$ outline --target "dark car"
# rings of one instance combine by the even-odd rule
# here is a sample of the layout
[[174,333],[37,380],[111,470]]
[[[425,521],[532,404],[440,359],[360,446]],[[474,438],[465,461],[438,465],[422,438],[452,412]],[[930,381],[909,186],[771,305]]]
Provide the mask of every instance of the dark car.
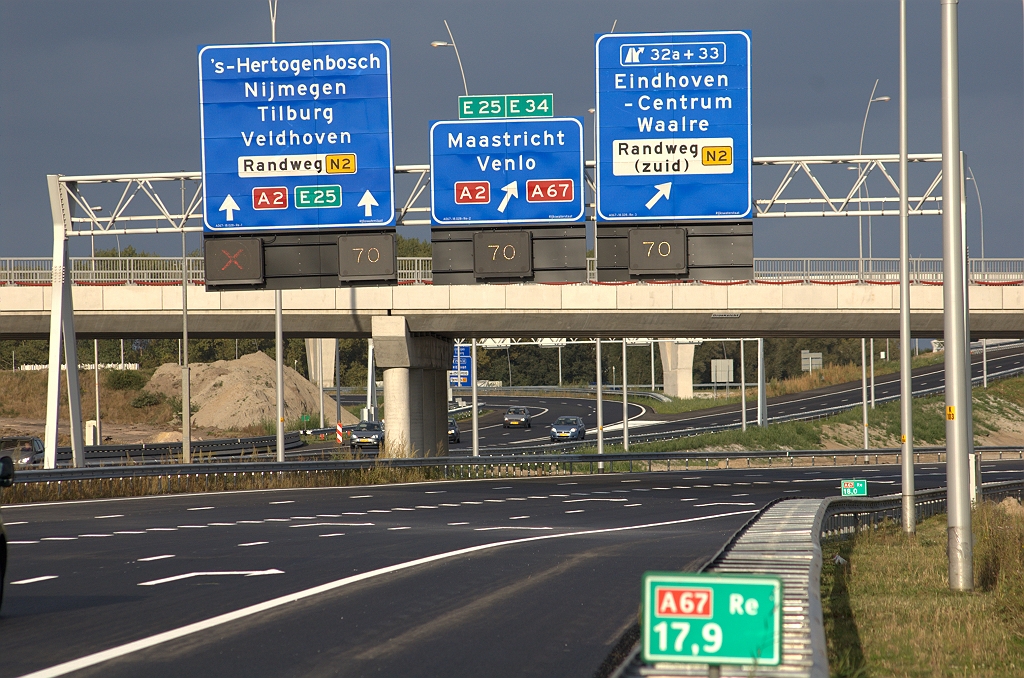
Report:
[[586,429],[581,417],[573,416],[562,416],[557,418],[551,427],[550,432],[551,441],[564,440],[584,440],[586,435]]
[[31,436],[14,436],[0,438],[0,456],[10,456],[16,465],[26,465],[42,463],[44,454],[44,444],[39,438]]
[[504,416],[503,423],[503,427],[507,428],[515,426],[522,426],[526,428],[531,428],[531,416],[528,408],[524,407],[510,407]]
[[384,431],[381,422],[361,421],[352,427],[349,432],[349,444],[351,448],[357,450],[363,447],[382,447],[384,440]]
[[456,443],[460,442],[461,436],[461,431],[456,421],[453,417],[449,417],[448,422],[448,431],[449,443],[454,442]]
[[[4,582],[5,580],[7,560],[7,539],[2,517],[0,514],[0,606],[2,606]],[[4,456],[0,458],[0,487],[9,487],[13,484],[14,474],[14,463],[10,456]]]

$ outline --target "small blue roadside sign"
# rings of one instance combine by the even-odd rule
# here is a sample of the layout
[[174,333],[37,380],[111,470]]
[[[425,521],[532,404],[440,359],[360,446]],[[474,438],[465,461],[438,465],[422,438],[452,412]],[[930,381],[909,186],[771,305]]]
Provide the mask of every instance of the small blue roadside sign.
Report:
[[450,382],[452,387],[469,387],[472,367],[471,348],[469,345],[460,345],[454,345],[452,366],[450,374]]
[[732,220],[751,216],[750,83],[750,35],[742,31],[614,34],[596,35],[597,220],[601,221]]
[[535,120],[469,120],[432,122],[430,129],[431,200],[432,219],[435,224],[457,225],[536,223],[571,223],[584,221],[583,188],[583,124],[579,118],[548,118]]
[[205,233],[222,233],[363,228],[389,226],[394,223],[394,174],[389,44],[384,40],[203,46],[198,51]]

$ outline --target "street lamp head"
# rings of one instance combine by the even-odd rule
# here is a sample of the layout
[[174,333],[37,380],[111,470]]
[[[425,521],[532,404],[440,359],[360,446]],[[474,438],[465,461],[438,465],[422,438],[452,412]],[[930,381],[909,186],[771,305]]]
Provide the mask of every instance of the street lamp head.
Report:
[[437,48],[435,47],[451,46],[451,43],[444,41],[432,41],[430,44],[431,46]]
[[882,97],[877,97],[872,99],[872,102],[887,102],[891,100],[891,96],[880,96]]

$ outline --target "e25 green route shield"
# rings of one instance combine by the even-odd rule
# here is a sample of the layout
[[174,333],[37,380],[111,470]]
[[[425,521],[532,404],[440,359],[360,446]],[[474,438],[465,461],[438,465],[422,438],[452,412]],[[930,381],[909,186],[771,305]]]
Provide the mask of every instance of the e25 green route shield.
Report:
[[643,577],[642,652],[644,661],[698,663],[714,665],[729,664],[774,666],[780,664],[782,624],[782,581],[779,577],[763,576],[646,572]]

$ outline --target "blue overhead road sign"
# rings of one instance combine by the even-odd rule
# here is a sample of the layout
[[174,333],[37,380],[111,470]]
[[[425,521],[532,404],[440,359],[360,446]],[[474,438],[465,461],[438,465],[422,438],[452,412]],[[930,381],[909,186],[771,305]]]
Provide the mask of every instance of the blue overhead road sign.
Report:
[[750,83],[750,36],[744,31],[724,31],[700,33],[603,34],[596,37],[597,81],[597,218],[602,221],[733,220],[751,216]]
[[214,233],[363,228],[388,226],[394,223],[394,175],[389,44],[384,40],[248,45],[213,45],[198,48],[204,191],[204,231]]
[[539,120],[457,121],[440,121],[432,123],[430,130],[431,196],[432,219],[435,224],[454,225],[535,223],[568,223],[584,221],[583,190],[583,124],[578,118],[548,118]]

